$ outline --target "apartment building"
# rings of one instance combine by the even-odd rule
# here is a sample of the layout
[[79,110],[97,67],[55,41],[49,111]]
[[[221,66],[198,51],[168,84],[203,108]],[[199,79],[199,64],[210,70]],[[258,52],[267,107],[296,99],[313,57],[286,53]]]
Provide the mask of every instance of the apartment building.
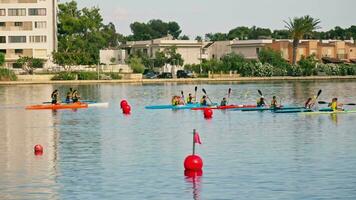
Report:
[[[317,59],[325,61],[325,60],[330,59],[336,62],[356,62],[356,43],[352,40],[348,41],[334,40],[302,40],[299,45],[297,49],[297,61],[299,61],[303,56],[306,57],[311,55],[315,55]],[[291,62],[293,55],[293,45],[291,40],[276,40],[266,46],[281,52],[283,58]]]
[[57,50],[57,0],[0,0],[0,52],[5,54],[5,67],[12,68],[17,59],[24,56],[38,58],[45,60],[45,67],[50,65],[52,52]]

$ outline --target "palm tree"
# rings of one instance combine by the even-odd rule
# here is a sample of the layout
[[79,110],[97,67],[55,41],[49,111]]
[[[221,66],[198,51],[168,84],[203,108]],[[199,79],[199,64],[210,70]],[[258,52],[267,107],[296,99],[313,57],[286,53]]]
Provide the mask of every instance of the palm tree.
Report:
[[293,59],[291,63],[296,64],[297,49],[299,44],[300,40],[307,36],[311,35],[314,31],[320,28],[318,25],[320,24],[320,20],[319,19],[315,19],[311,17],[308,15],[299,18],[297,17],[293,18],[293,20],[289,18],[289,22],[285,21],[284,21],[286,25],[285,26],[288,30],[293,40]]

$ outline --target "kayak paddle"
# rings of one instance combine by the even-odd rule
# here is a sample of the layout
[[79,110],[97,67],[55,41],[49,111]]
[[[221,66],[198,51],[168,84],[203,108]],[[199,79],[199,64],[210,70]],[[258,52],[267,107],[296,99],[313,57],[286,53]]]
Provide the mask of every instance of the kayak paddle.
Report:
[[228,102],[231,94],[232,89],[230,87],[228,90],[227,104],[228,106]]
[[[344,103],[346,104],[342,104],[345,105],[356,106],[356,103]],[[322,104],[329,104],[329,102],[324,101],[320,101],[317,103]]]
[[183,99],[184,105],[185,103],[184,94],[182,90],[181,93],[182,96],[180,97]]
[[259,92],[260,96],[263,96],[263,92],[262,94],[261,90],[258,90],[258,94]]
[[195,103],[197,103],[197,91],[198,87],[196,85],[195,88],[195,93],[194,97],[195,99]]
[[209,100],[211,103],[212,105],[213,103],[207,94],[206,90],[203,88],[202,90],[203,92]]

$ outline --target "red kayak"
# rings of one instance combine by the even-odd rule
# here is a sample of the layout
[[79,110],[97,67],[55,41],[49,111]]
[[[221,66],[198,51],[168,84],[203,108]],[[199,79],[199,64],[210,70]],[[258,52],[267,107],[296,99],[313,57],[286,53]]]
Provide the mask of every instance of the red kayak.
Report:
[[88,108],[88,104],[84,103],[77,102],[79,103],[63,104],[47,104],[37,105],[27,106],[26,109],[29,110],[44,110],[48,109],[50,110],[67,109],[75,109],[84,108]]
[[[258,106],[255,105],[229,105],[225,106],[214,106],[208,107],[209,109],[213,109],[224,110],[238,108],[254,108]],[[207,109],[207,108],[193,108],[190,110],[202,110]]]

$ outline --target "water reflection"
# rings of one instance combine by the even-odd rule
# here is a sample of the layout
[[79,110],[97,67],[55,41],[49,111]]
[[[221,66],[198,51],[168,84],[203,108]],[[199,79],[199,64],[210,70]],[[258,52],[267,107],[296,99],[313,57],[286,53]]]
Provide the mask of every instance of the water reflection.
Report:
[[192,196],[194,200],[200,200],[201,198],[201,189],[202,183],[201,183],[203,172],[202,170],[198,171],[185,170],[184,172],[185,180],[188,185],[190,185],[190,188],[193,196]]

